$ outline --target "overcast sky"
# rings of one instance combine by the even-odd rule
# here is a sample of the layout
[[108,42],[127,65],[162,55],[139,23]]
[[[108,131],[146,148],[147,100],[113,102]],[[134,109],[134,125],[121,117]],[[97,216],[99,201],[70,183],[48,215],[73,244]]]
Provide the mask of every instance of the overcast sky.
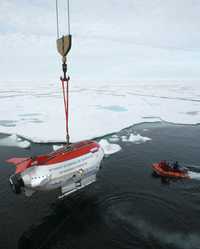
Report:
[[[92,82],[94,80],[101,82],[110,81],[127,81],[138,79],[200,79],[200,66],[200,0],[194,0],[113,0],[71,0],[71,29],[73,37],[73,44],[69,60],[70,74],[74,80],[84,79]],[[60,74],[60,58],[56,50],[56,31],[55,0],[0,0],[0,81],[51,81],[56,79]],[[62,35],[67,30],[66,23],[66,1],[59,0],[61,19],[60,17]]]

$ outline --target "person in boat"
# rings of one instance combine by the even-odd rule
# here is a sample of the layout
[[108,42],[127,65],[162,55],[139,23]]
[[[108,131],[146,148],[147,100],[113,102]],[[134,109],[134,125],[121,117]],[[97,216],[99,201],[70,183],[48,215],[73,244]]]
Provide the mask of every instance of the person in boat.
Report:
[[175,163],[174,161],[173,168],[175,170],[179,170],[180,168],[180,166],[177,160]]

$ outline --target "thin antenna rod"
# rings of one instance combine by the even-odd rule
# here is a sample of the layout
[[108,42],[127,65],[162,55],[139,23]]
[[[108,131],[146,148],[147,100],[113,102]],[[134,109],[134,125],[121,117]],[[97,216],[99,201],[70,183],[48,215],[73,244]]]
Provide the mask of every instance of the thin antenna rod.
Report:
[[70,34],[70,2],[71,1],[67,0],[67,11],[68,25],[68,34]]
[[58,6],[58,0],[56,0],[56,12],[57,26],[57,38],[59,38],[59,19]]

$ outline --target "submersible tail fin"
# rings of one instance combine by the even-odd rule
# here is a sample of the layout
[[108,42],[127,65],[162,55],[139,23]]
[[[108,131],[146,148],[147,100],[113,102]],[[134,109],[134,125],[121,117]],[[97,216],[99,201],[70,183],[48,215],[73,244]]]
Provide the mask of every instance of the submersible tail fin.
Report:
[[20,158],[14,157],[15,158],[11,158],[7,160],[6,161],[6,162],[14,164],[16,166],[16,170],[15,172],[16,174],[19,173],[23,172],[28,167],[32,161],[33,160],[29,157]]

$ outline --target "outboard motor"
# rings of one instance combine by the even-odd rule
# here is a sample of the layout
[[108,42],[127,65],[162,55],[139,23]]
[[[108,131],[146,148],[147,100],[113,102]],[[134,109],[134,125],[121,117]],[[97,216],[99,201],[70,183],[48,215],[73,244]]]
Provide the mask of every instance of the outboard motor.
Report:
[[15,194],[20,194],[21,192],[21,188],[24,187],[24,183],[20,173],[16,174],[15,174],[11,176],[10,175],[9,181],[12,189]]

